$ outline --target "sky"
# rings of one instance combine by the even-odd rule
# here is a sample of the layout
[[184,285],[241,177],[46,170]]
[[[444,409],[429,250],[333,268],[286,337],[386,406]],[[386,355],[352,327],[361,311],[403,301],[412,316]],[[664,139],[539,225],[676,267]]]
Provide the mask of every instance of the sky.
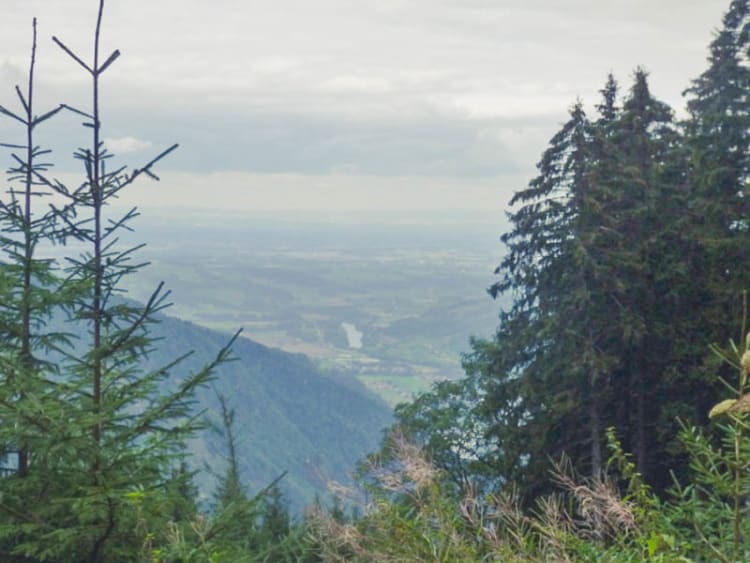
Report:
[[[707,48],[730,0],[214,0],[106,0],[102,40],[105,55],[117,47],[123,54],[102,77],[104,139],[121,163],[137,166],[176,141],[181,149],[159,167],[160,183],[145,181],[122,198],[145,207],[193,207],[240,210],[503,210],[514,190],[523,188],[533,175],[538,158],[578,97],[591,109],[609,72],[613,72],[625,91],[638,64],[650,71],[652,92],[682,112],[682,90],[706,67]],[[90,60],[97,0],[4,0],[0,51],[0,105],[19,110],[13,87],[26,81],[33,16],[38,17],[37,113],[62,102],[87,109],[89,77],[50,40],[55,35],[85,60]],[[80,118],[68,113],[37,129],[38,143],[54,148],[58,176],[74,182],[77,163],[71,158],[72,146],[86,143]],[[23,133],[10,119],[0,120],[0,142],[19,142]]]

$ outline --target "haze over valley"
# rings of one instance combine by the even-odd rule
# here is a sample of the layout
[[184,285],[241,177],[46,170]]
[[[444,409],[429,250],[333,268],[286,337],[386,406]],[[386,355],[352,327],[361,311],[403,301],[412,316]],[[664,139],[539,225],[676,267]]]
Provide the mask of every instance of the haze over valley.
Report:
[[500,258],[499,225],[504,219],[497,212],[351,212],[347,213],[279,212],[254,213],[187,209],[171,211],[147,211],[138,219],[133,241],[149,241],[141,255],[152,263],[138,275],[132,295],[142,300],[160,280],[167,280],[175,303],[168,313],[227,334],[243,326],[244,336],[262,344],[310,357],[322,369],[354,376],[391,405],[411,399],[415,393],[426,390],[434,380],[460,376],[460,354],[468,350],[470,336],[490,337],[497,323],[499,305],[485,292],[494,280],[493,272]]

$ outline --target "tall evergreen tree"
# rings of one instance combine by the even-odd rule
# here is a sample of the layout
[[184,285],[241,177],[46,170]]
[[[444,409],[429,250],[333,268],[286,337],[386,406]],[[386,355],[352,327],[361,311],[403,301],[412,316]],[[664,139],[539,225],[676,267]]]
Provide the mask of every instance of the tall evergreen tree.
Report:
[[746,0],[733,0],[723,19],[723,25],[710,45],[708,67],[686,91],[689,117],[685,125],[690,164],[691,207],[689,212],[698,245],[694,253],[693,272],[705,281],[702,294],[695,296],[709,306],[701,308],[699,321],[708,342],[724,342],[729,335],[724,332],[727,318],[731,318],[741,291],[748,287],[750,266],[745,250],[750,236],[750,198],[748,192],[748,177],[750,170],[750,47],[750,2]]
[[677,220],[684,214],[684,185],[680,161],[675,152],[678,136],[672,123],[672,110],[651,95],[645,71],[638,69],[630,92],[615,123],[611,140],[617,160],[616,167],[607,178],[600,174],[599,179],[611,195],[605,214],[613,219],[608,226],[616,235],[602,256],[609,270],[618,277],[619,285],[612,288],[610,297],[617,302],[619,310],[616,323],[619,331],[620,344],[614,351],[623,367],[616,375],[620,397],[628,396],[629,409],[619,425],[620,432],[625,435],[635,455],[637,468],[644,475],[648,474],[651,462],[659,456],[658,449],[651,439],[656,428],[653,395],[662,380],[668,362],[675,309],[676,276],[680,270],[682,248]]
[[0,272],[5,290],[0,307],[0,335],[4,400],[0,402],[0,409],[4,410],[2,432],[11,432],[1,441],[16,448],[19,478],[27,475],[29,468],[29,447],[22,431],[30,425],[22,418],[34,414],[24,412],[29,403],[24,399],[30,394],[39,396],[45,393],[44,373],[48,375],[53,366],[44,360],[44,355],[54,343],[63,337],[59,334],[47,334],[42,330],[52,313],[57,300],[59,283],[55,276],[52,260],[39,257],[39,247],[52,242],[61,235],[56,229],[56,215],[53,211],[34,209],[33,203],[40,196],[49,195],[39,191],[40,183],[33,174],[47,171],[50,165],[39,160],[51,151],[41,149],[36,143],[35,134],[36,128],[61,110],[59,106],[41,115],[35,114],[34,86],[37,40],[37,22],[33,20],[31,58],[26,91],[16,85],[16,91],[23,110],[18,114],[0,105],[0,115],[22,124],[24,136],[22,144],[2,144],[15,150],[12,154],[13,163],[9,169],[9,183],[8,198],[0,202],[0,223],[3,233],[0,240],[6,259],[1,263]]
[[[475,345],[475,354],[468,357],[467,368],[481,372],[486,382],[481,397],[483,413],[496,422],[487,428],[498,447],[498,455],[516,458],[512,478],[516,479],[522,474],[532,493],[543,481],[543,459],[566,452],[596,475],[600,472],[602,461],[601,445],[602,439],[601,399],[606,387],[601,380],[610,361],[597,342],[608,331],[595,316],[594,304],[598,301],[595,270],[589,246],[597,220],[591,215],[598,207],[589,180],[593,129],[578,102],[571,110],[570,119],[552,139],[538,166],[539,174],[526,189],[517,193],[511,202],[521,207],[511,215],[512,230],[501,238],[508,248],[508,255],[498,269],[502,279],[490,289],[493,296],[505,291],[515,298],[514,306],[503,315],[494,346]],[[521,447],[513,452],[506,446],[512,443]],[[589,406],[582,414],[580,405]]]
[[[84,117],[92,136],[90,148],[80,149],[74,155],[84,164],[85,176],[77,187],[71,188],[49,177],[45,166],[34,160],[41,154],[30,139],[33,127],[51,115],[32,117],[31,87],[27,96],[20,95],[26,118],[14,116],[28,127],[27,159],[18,159],[17,172],[26,187],[21,203],[12,195],[3,208],[5,216],[18,229],[2,241],[24,282],[17,285],[14,306],[20,320],[5,325],[15,332],[19,362],[3,366],[6,380],[17,372],[27,376],[38,365],[30,347],[51,344],[59,359],[57,372],[39,379],[54,388],[54,394],[24,387],[19,391],[2,389],[3,423],[8,421],[5,407],[26,417],[18,445],[33,454],[26,467],[22,459],[23,489],[19,490],[11,479],[0,482],[3,493],[0,506],[5,515],[0,531],[12,541],[12,555],[47,561],[134,560],[149,530],[138,521],[145,513],[156,514],[156,510],[143,511],[144,503],[152,508],[162,505],[184,452],[184,441],[199,425],[192,411],[192,392],[210,378],[213,367],[227,357],[228,349],[221,350],[214,362],[178,381],[170,381],[170,373],[179,360],[153,371],[142,371],[140,363],[154,345],[148,329],[156,322],[154,314],[166,306],[167,295],[160,285],[144,305],[132,304],[117,296],[124,291],[123,282],[143,265],[132,260],[137,248],[120,248],[117,236],[138,213],[134,209],[119,217],[107,215],[113,198],[143,175],[155,178],[153,166],[177,146],[168,149],[142,167],[129,172],[123,167],[108,168],[112,157],[103,144],[99,88],[102,75],[119,57],[118,50],[103,58],[99,49],[104,2],[100,0],[95,33],[93,62],[87,63],[56,37],[55,41],[92,79],[92,107],[87,110],[67,108]],[[61,306],[73,328],[83,336],[71,345],[64,341],[49,343],[31,335],[30,328],[43,329],[48,313],[47,262],[34,262],[32,251],[46,231],[48,223],[31,220],[29,203],[32,187],[43,186],[68,202],[54,211],[54,219],[63,222],[66,234],[89,248],[78,257],[69,257],[65,282],[57,293],[65,298]],[[159,534],[166,534],[166,520],[152,523]],[[1,437],[6,440],[6,424]]]
[[61,105],[38,116],[35,105],[35,82],[37,23],[33,20],[31,56],[26,89],[16,86],[21,112],[0,106],[0,115],[22,125],[23,141],[2,144],[11,149],[12,163],[8,171],[9,190],[0,200],[0,244],[3,254],[0,264],[0,441],[5,453],[0,482],[0,558],[11,558],[11,552],[26,537],[21,525],[28,525],[30,512],[49,501],[41,486],[48,475],[50,436],[54,427],[64,424],[66,409],[60,393],[58,366],[49,359],[50,351],[66,343],[67,335],[48,329],[48,323],[66,295],[57,265],[44,255],[52,243],[64,241],[64,232],[57,227],[57,214],[38,198],[49,195],[37,175],[48,171],[51,165],[42,159],[51,152],[38,147],[36,135],[38,126],[62,110]]
[[226,469],[223,477],[219,482],[215,496],[216,502],[215,512],[217,516],[217,536],[219,541],[236,549],[247,551],[251,549],[254,543],[257,525],[259,498],[249,499],[247,491],[241,479],[234,424],[234,410],[229,407],[224,396],[219,395],[222,423],[221,427],[226,445]]

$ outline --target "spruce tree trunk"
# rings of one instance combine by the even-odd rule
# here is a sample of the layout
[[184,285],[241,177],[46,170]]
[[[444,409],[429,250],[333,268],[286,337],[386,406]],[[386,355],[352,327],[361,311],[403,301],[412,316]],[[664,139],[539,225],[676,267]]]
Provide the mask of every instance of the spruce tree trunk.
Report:
[[[23,231],[24,242],[23,283],[21,322],[21,345],[20,356],[22,365],[25,371],[24,377],[30,377],[33,366],[31,343],[32,274],[34,255],[34,238],[31,207],[33,178],[34,152],[35,148],[33,134],[34,73],[36,54],[37,38],[36,19],[33,19],[33,36],[26,102],[26,165],[24,186]],[[26,477],[28,473],[28,452],[26,443],[16,444],[18,451],[18,476],[22,478]]]
[[589,419],[591,447],[591,476],[594,481],[599,481],[602,474],[601,428],[600,405],[599,393],[594,379],[590,382],[591,392],[589,406]]
[[636,469],[645,480],[646,477],[647,457],[646,434],[646,414],[645,379],[643,370],[639,365],[636,369],[634,376],[635,410],[634,447],[636,459]]

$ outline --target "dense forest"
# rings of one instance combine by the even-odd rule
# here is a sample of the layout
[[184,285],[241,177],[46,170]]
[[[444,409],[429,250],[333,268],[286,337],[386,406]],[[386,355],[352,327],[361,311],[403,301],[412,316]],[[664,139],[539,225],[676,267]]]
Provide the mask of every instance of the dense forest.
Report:
[[[35,107],[36,20],[26,87],[15,86],[20,110],[0,106],[0,116],[19,125],[19,141],[3,144],[12,154],[6,194],[0,204],[2,259],[0,267],[0,437],[6,461],[0,481],[0,558],[4,561],[566,561],[740,561],[750,559],[747,501],[750,490],[748,286],[750,277],[748,177],[750,173],[750,0],[733,0],[709,49],[708,68],[687,87],[685,119],[651,93],[646,70],[637,68],[626,90],[610,75],[590,116],[578,100],[538,161],[538,175],[513,197],[509,231],[501,235],[505,252],[490,294],[507,298],[494,338],[474,341],[464,359],[465,378],[441,382],[410,403],[399,405],[380,450],[360,461],[360,491],[339,490],[335,501],[321,500],[293,518],[280,488],[286,467],[257,491],[241,478],[233,398],[218,391],[215,405],[226,459],[211,501],[200,500],[187,447],[206,420],[195,408],[196,392],[210,386],[217,368],[233,359],[231,349],[239,335],[216,347],[214,359],[199,367],[184,349],[162,364],[154,361],[156,349],[174,349],[155,328],[170,297],[160,284],[143,305],[122,299],[130,277],[143,267],[136,248],[119,243],[137,211],[112,216],[112,201],[137,180],[158,180],[155,169],[177,146],[132,169],[117,165],[104,143],[99,81],[121,53],[100,54],[104,1],[100,0],[92,57],[76,53],[61,39],[52,39],[92,81],[91,108],[60,105],[40,111]],[[74,152],[84,171],[78,184],[66,184],[53,177],[47,151],[38,145],[36,129],[63,112],[78,116],[91,135],[90,146]],[[48,248],[59,245],[83,250],[60,261],[49,257]]]

